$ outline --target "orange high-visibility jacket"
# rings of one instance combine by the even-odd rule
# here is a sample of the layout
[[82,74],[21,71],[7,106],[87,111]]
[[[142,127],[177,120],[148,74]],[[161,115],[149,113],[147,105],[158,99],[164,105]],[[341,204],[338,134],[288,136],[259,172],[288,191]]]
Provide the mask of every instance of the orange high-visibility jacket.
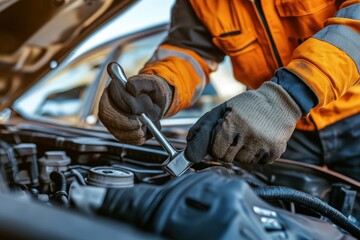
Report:
[[[271,79],[278,68],[283,67],[295,74],[309,86],[316,94],[319,100],[319,104],[311,110],[309,115],[301,119],[297,125],[298,129],[306,130],[321,129],[335,122],[360,112],[360,71],[360,0],[337,1],[333,0],[180,0],[175,6],[173,12],[178,17],[173,17],[168,39],[160,45],[153,57],[140,73],[155,74],[163,78],[174,87],[174,96],[173,101],[168,111],[169,116],[184,108],[188,107],[198,98],[209,79],[209,74],[216,69],[216,64],[222,60],[222,54],[230,56],[236,79],[252,88],[258,88],[263,82]],[[190,25],[191,33],[175,34],[178,29],[176,22],[187,21],[191,14],[195,16],[197,21],[207,32],[203,34],[200,27]],[[188,5],[190,10],[180,6],[181,1],[183,6]],[[179,40],[171,39],[173,34]]]

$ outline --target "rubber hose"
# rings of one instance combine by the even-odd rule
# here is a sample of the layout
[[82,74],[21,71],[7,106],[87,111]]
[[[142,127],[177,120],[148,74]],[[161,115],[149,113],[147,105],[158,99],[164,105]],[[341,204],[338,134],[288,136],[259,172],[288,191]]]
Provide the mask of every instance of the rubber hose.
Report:
[[68,196],[66,191],[67,189],[67,184],[65,175],[61,172],[53,171],[50,175],[50,179],[54,182],[55,186],[55,196],[54,194],[55,200],[56,200],[63,204],[64,206],[68,206],[69,204]]
[[347,231],[351,234],[357,238],[360,238],[360,228],[349,220],[346,216],[336,209],[327,204],[321,200],[306,193],[289,188],[283,187],[278,187],[271,186],[267,187],[263,187],[255,188],[254,191],[257,195],[263,199],[268,200],[280,200],[290,202],[301,205],[309,209],[314,211],[327,218],[333,223]]
[[85,180],[83,176],[79,171],[75,169],[71,169],[71,173],[73,174],[80,185],[86,185],[86,184]]

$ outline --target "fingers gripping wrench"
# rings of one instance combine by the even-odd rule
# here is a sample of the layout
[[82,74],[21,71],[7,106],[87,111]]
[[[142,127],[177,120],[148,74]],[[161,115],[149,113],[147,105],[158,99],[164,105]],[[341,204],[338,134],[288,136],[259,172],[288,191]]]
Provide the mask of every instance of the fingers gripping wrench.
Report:
[[[156,140],[159,142],[169,155],[169,158],[162,164],[162,168],[169,173],[174,176],[181,176],[185,172],[191,167],[192,163],[185,158],[184,151],[179,151],[175,149],[163,134],[159,131],[155,125],[147,115],[144,113],[140,115],[145,119],[148,128]],[[111,77],[120,81],[123,86],[126,86],[127,78],[121,66],[115,62],[111,62],[108,67],[108,72]]]

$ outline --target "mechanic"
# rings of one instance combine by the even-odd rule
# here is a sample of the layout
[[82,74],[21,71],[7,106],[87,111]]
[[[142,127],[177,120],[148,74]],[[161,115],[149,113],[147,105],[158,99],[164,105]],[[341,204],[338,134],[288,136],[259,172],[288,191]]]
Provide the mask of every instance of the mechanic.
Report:
[[159,127],[159,120],[164,116],[170,116],[185,108],[189,107],[198,99],[209,80],[209,75],[227,55],[231,58],[235,78],[252,89],[232,98],[208,112],[189,130],[185,152],[189,160],[196,163],[201,160],[208,154],[215,158],[226,162],[237,161],[245,163],[270,163],[280,157],[328,167],[360,181],[360,86],[359,82],[360,60],[360,0],[337,1],[333,0],[271,0],[267,1],[253,0],[178,0],[173,8],[171,26],[167,37],[138,75],[130,77],[125,90],[118,81],[112,81],[103,93],[99,108],[99,118],[111,133],[122,142],[141,145],[151,136],[139,114],[146,112]]

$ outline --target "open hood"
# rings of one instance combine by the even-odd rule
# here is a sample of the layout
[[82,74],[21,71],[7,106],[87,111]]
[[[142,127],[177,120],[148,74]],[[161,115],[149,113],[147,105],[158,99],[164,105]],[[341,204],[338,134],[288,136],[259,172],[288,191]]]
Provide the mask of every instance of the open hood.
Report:
[[18,97],[38,79],[51,70],[50,65],[51,61],[61,62],[71,51],[76,46],[84,39],[105,23],[131,5],[136,0],[31,0],[0,0],[0,109],[10,106],[17,97]]

